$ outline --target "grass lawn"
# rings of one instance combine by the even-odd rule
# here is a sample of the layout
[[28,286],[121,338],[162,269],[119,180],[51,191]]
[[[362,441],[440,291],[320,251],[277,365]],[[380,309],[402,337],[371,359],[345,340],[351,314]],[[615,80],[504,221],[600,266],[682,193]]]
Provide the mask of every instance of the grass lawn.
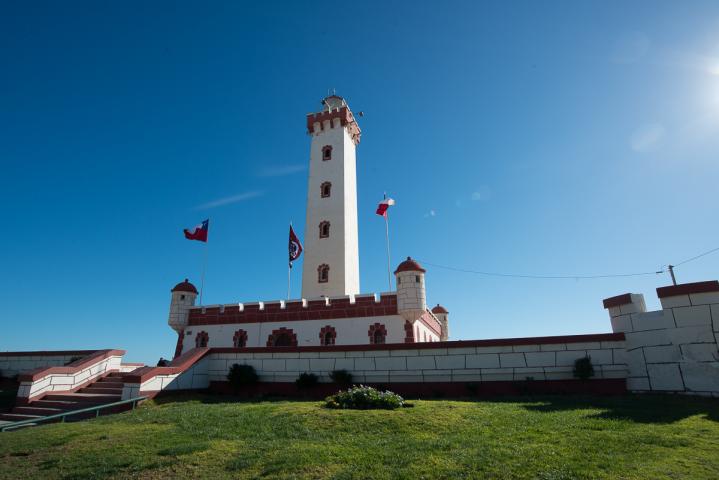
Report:
[[415,401],[415,407],[394,411],[343,411],[323,409],[317,401],[232,402],[226,397],[198,396],[170,398],[144,405],[135,411],[82,422],[49,425],[0,434],[0,479],[178,478],[534,478],[543,479],[610,478],[656,479],[661,478],[719,479],[719,401],[681,396],[572,397],[542,397],[477,401]]

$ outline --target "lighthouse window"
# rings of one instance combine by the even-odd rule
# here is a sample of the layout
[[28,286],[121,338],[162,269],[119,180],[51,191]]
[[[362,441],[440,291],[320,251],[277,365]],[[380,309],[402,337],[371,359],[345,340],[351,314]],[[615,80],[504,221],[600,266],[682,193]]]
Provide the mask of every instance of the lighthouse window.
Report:
[[329,221],[324,221],[320,223],[319,228],[319,237],[321,238],[325,238],[329,237],[330,225]]
[[331,160],[332,154],[332,146],[328,145],[327,145],[322,148],[322,157],[323,161]]
[[184,294],[180,296],[180,299],[183,300],[185,299],[185,295]]
[[329,182],[323,182],[321,186],[321,197],[324,198],[329,197],[331,193],[331,183]]
[[420,283],[420,278],[419,276],[415,276],[416,282],[416,283]]
[[328,282],[329,272],[329,265],[325,264],[323,264],[318,267],[318,282],[321,283],[326,283]]

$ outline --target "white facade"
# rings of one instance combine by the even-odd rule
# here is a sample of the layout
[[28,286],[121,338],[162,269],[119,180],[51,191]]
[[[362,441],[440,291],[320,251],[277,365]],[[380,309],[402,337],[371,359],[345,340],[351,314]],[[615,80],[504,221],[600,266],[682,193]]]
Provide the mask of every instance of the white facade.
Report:
[[[359,142],[358,128],[344,100],[338,97],[327,97],[324,111],[308,117],[308,127],[312,136],[307,200],[302,287],[302,298],[355,294],[360,293],[358,239],[356,168],[355,144]],[[328,222],[329,234],[321,237],[320,230],[322,222]],[[319,268],[329,267],[326,281],[320,278]],[[329,185],[329,195],[323,194],[323,185]],[[351,121],[343,125],[349,117]]]

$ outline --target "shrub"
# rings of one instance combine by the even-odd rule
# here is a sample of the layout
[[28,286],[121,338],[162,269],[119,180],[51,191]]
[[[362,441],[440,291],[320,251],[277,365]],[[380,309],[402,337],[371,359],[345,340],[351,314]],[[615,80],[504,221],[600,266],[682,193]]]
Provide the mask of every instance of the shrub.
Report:
[[345,386],[350,386],[352,383],[353,375],[346,370],[335,370],[330,373],[330,377],[336,385]]
[[234,390],[236,391],[243,387],[256,384],[258,381],[258,376],[255,370],[255,368],[250,365],[245,365],[233,364],[228,373],[227,378]]
[[371,387],[361,385],[359,386],[354,386],[346,390],[342,391],[325,399],[325,406],[329,408],[344,409],[388,409],[393,410],[405,406],[405,401],[401,396],[389,391],[383,392]]
[[299,375],[295,382],[298,388],[303,389],[310,388],[314,386],[318,383],[318,376],[312,373],[305,372]]
[[594,370],[593,366],[591,362],[591,357],[585,355],[585,357],[577,359],[574,364],[574,368],[573,373],[574,377],[578,378],[582,380],[586,380],[594,375]]

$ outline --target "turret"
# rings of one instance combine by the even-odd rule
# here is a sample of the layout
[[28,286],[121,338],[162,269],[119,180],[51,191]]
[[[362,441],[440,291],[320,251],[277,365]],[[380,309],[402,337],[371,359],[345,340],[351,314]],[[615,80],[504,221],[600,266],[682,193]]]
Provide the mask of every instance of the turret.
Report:
[[396,278],[398,313],[410,322],[414,322],[418,318],[427,311],[425,283],[425,270],[414,260],[409,257],[397,267],[394,273]]
[[431,311],[439,321],[441,325],[442,329],[442,333],[440,339],[442,341],[447,341],[449,337],[448,320],[448,311],[444,307],[439,304],[437,304]]
[[189,309],[194,306],[198,292],[195,286],[186,279],[182,282],[177,284],[171,291],[171,302],[168,323],[178,334],[182,334],[188,322]]

